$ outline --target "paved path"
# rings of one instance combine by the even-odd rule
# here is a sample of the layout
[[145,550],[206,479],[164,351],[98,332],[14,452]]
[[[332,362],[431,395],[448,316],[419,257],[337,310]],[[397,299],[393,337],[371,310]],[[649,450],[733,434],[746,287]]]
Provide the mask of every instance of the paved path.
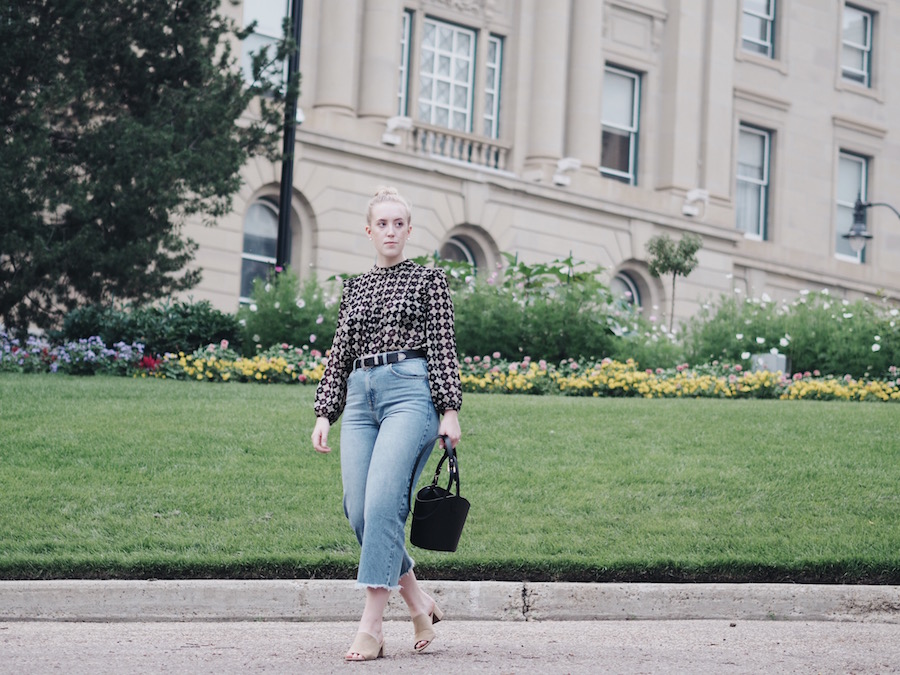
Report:
[[900,673],[900,624],[700,620],[690,621],[548,621],[544,622],[454,621],[449,619],[438,625],[438,637],[429,650],[419,655],[412,651],[413,633],[410,621],[390,621],[385,624],[386,658],[364,664],[348,664],[341,661],[357,626],[352,622],[177,622],[124,623],[18,622],[0,624],[0,673],[18,674],[125,675],[149,673],[323,673],[422,673],[550,675],[561,673],[687,673],[694,674],[763,673]]
[[354,669],[388,673],[528,674],[585,673],[900,673],[900,587],[721,584],[540,584],[488,582],[426,582],[422,585],[438,598],[447,616],[437,627],[438,639],[425,654],[412,653],[413,631],[400,602],[392,599],[385,626],[387,658],[365,664],[344,664],[342,656],[352,640],[363,597],[351,581],[96,581],[0,582],[0,674],[70,673],[76,675],[159,673],[347,673]]

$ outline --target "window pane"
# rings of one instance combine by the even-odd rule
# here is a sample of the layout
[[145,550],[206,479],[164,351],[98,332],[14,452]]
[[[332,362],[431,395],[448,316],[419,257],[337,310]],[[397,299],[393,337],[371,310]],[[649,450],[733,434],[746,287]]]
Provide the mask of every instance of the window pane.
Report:
[[863,170],[864,164],[863,160],[844,156],[840,158],[839,167],[837,197],[839,201],[847,203],[854,203],[861,192],[863,181]]
[[836,220],[836,235],[835,254],[859,259],[860,254],[854,252],[848,240],[842,236],[850,231],[853,219],[853,208],[845,206],[838,206]]
[[254,203],[247,212],[244,224],[244,234],[243,253],[274,258],[276,257],[278,226],[278,219],[274,209],[259,203]]
[[843,17],[843,41],[862,46],[868,46],[868,27],[869,15],[853,8],[845,7]]
[[764,169],[765,165],[765,138],[760,134],[741,131],[739,136],[738,151],[738,176],[762,181],[765,177]]
[[842,53],[841,62],[844,69],[843,77],[863,82],[865,81],[865,71],[866,63],[865,52],[857,48],[844,45],[842,49]]
[[771,10],[772,0],[744,0],[743,6],[744,12],[752,12],[760,15],[769,16],[771,15]]
[[628,174],[630,173],[630,162],[631,134],[620,130],[604,128],[602,135],[602,167],[608,169]]
[[737,216],[737,221],[736,225],[738,230],[750,234],[761,235],[760,229],[762,201],[762,186],[747,182],[739,181],[737,187],[737,202],[736,206]]
[[283,33],[282,26],[284,18],[289,15],[287,0],[253,0],[253,2],[244,2],[244,26],[249,25],[253,20],[257,21],[255,32],[272,37],[281,37]]
[[603,121],[607,124],[613,124],[627,128],[633,128],[634,94],[635,78],[614,72],[606,71],[602,95],[603,101]]
[[249,298],[252,293],[253,281],[257,278],[265,278],[274,267],[271,263],[262,262],[245,258],[242,262],[241,279],[241,289],[240,291],[241,297]]
[[751,38],[763,43],[768,43],[768,30],[769,22],[761,18],[748,14],[744,14],[742,18],[742,36],[746,38]]

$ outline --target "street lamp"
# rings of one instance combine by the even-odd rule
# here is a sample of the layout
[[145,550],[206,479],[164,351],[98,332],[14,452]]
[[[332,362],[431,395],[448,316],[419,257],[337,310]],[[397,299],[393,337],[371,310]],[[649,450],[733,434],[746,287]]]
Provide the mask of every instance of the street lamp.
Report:
[[859,253],[865,248],[867,241],[874,236],[866,230],[866,209],[875,206],[884,206],[890,208],[900,219],[900,212],[888,203],[867,203],[862,201],[859,195],[854,205],[853,216],[853,222],[849,232],[841,236],[848,240],[850,247],[855,253]]

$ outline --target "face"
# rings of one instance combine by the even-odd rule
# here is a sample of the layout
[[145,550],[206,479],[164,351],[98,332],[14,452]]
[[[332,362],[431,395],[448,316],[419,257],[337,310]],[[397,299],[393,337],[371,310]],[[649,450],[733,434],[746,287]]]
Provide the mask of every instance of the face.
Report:
[[411,231],[411,226],[406,209],[402,204],[391,201],[376,203],[371,209],[371,218],[366,227],[366,232],[373,241],[377,254],[377,264],[382,267],[389,267],[405,260],[404,248]]

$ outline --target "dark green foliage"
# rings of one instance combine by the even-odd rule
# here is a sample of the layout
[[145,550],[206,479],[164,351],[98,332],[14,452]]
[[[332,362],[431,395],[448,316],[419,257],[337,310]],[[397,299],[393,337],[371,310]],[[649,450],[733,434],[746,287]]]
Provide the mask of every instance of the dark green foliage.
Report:
[[[584,270],[579,269],[583,264],[571,258],[530,265],[519,261],[515,256],[505,254],[508,264],[501,279],[498,273],[486,279],[476,278],[470,267],[467,275],[456,262],[445,267],[453,289],[458,352],[467,355],[484,355],[499,352],[506,358],[514,359],[526,356],[556,362],[571,357],[601,357],[610,354],[615,337],[609,326],[611,299],[609,291],[597,278],[603,268]],[[436,261],[437,265],[444,266],[444,261]]]
[[[213,219],[227,212],[240,183],[239,169],[251,154],[275,155],[280,137],[282,85],[262,72],[271,61],[265,54],[256,60],[258,81],[250,87],[243,81],[230,48],[234,37],[243,37],[233,22],[219,15],[220,0],[95,0],[91,2],[18,0],[0,21],[0,186],[0,318],[7,328],[23,334],[30,323],[44,328],[56,326],[66,311],[84,304],[112,305],[114,301],[149,302],[196,285],[200,271],[183,271],[197,247],[181,233],[185,217],[197,214]],[[258,95],[261,116],[236,122]],[[288,45],[281,45],[278,56],[283,56]]]
[[59,341],[75,341],[93,336],[99,336],[107,346],[119,342],[145,344],[145,353],[159,355],[166,353],[189,352],[226,339],[233,349],[239,349],[241,339],[237,319],[232,315],[216,310],[207,300],[195,303],[173,302],[154,306],[120,309],[92,305],[75,309],[66,316],[61,329],[52,335]]
[[816,293],[804,293],[791,302],[775,302],[768,298],[757,299],[721,298],[717,305],[702,309],[686,326],[684,342],[688,360],[692,363],[707,363],[716,359],[737,362],[746,354],[767,353],[774,349],[789,358],[791,372],[819,371],[824,374],[879,378],[888,375],[890,367],[900,364],[900,312],[882,299],[849,301],[833,297],[827,290]]
[[314,276],[302,282],[290,268],[271,274],[268,279],[255,279],[250,304],[242,306],[238,312],[245,355],[253,355],[257,350],[257,345],[264,350],[274,345],[285,344],[297,347],[308,345],[323,352],[331,347],[337,322],[339,307],[339,289],[321,285]]

